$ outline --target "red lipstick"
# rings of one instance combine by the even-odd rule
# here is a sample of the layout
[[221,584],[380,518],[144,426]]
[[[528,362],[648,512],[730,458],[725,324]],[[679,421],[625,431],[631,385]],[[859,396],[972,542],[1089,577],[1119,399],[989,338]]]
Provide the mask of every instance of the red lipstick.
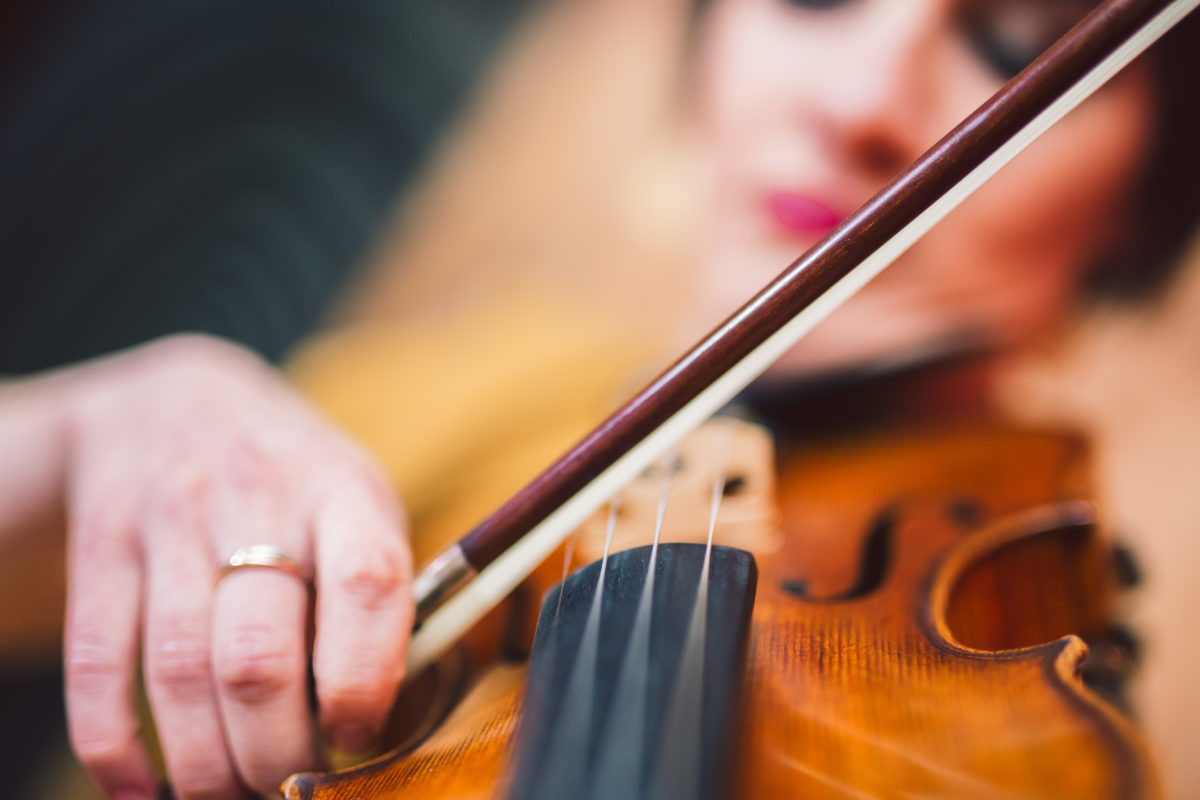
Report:
[[766,202],[768,213],[776,225],[786,231],[800,234],[824,236],[829,233],[843,221],[844,216],[825,204],[808,196],[790,192],[773,192],[767,196]]

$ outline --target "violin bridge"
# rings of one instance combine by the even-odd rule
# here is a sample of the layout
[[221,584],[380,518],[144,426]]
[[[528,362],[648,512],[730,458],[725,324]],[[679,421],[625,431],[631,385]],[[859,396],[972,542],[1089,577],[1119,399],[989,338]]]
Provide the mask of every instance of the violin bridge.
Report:
[[[709,530],[710,493],[716,477],[723,490],[713,541],[739,548],[761,556],[777,551],[782,542],[775,478],[776,470],[774,446],[770,433],[761,426],[731,417],[716,417],[683,439],[671,458],[654,466],[625,487],[619,498],[620,509],[609,550],[616,552],[649,543],[661,498],[662,470],[670,470],[670,492],[660,537],[663,542],[706,542]],[[585,564],[602,557],[608,532],[607,509],[600,509],[581,526],[576,537],[576,562]]]

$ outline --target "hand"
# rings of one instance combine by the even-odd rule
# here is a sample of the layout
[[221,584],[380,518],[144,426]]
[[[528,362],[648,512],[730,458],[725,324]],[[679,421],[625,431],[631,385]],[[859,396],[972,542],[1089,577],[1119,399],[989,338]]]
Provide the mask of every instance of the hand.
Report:
[[380,728],[401,679],[413,608],[410,593],[411,560],[399,507],[371,460],[307,407],[267,366],[237,347],[199,336],[171,338],[58,375],[63,396],[65,501],[69,520],[69,585],[65,643],[66,697],[71,741],[81,761],[102,790],[114,798],[151,798],[155,781],[136,724],[134,682],[140,650],[146,687],[173,790],[182,799],[242,796],[247,788],[273,794],[286,775],[316,766],[315,736],[306,698],[308,587],[294,576],[274,569],[240,568],[214,584],[216,572],[240,546],[271,544],[294,558],[315,589],[313,660],[321,728],[334,743],[351,751],[364,747]]

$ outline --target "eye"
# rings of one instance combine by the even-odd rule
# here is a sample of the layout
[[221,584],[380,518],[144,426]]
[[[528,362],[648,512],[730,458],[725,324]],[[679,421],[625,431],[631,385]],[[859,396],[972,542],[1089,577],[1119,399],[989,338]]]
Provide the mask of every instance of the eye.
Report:
[[843,6],[848,5],[855,0],[782,0],[788,5],[792,7],[810,10],[831,10]]
[[973,26],[967,29],[967,35],[973,49],[989,68],[1006,80],[1015,76],[1035,59],[1041,50],[1027,44],[1023,44],[1011,38],[981,26]]
[[966,39],[982,61],[997,74],[1006,79],[1016,75],[1088,13],[1096,4],[1082,0],[977,0],[966,5],[963,14],[963,29]]

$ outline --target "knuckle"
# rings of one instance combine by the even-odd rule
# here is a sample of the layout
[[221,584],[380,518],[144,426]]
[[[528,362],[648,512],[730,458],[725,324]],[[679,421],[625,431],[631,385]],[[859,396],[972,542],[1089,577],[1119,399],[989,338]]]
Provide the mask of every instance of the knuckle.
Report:
[[116,691],[125,679],[124,668],[114,643],[96,632],[84,630],[75,632],[67,641],[64,657],[64,669],[69,694],[84,698],[90,698],[107,694]]
[[344,471],[352,485],[366,491],[368,495],[380,505],[381,509],[391,515],[400,515],[399,503],[382,467],[374,456],[355,442],[346,439],[344,446],[347,450]]
[[218,680],[225,694],[238,702],[254,705],[266,702],[278,696],[300,679],[303,665],[298,657],[290,651],[282,634],[273,628],[260,625],[246,625],[236,629],[218,654],[216,668]]
[[173,398],[173,402],[202,413],[205,405],[222,396],[240,393],[266,371],[265,364],[251,352],[231,343],[213,337],[197,335],[185,335],[163,339],[148,345],[140,357],[135,373],[142,388],[160,397]]
[[147,404],[138,402],[139,397],[152,396],[162,404],[164,398],[187,397],[198,391],[206,395],[228,388],[230,376],[245,376],[263,372],[266,366],[255,354],[230,342],[215,337],[197,334],[182,334],[165,337],[99,361],[91,369],[91,378],[71,404],[75,432],[84,432],[129,415],[131,402],[135,408],[148,409]]
[[188,703],[206,699],[211,693],[211,659],[206,641],[202,636],[192,633],[177,633],[159,638],[148,647],[146,658],[147,677],[151,684],[161,691],[168,700],[175,702]]
[[407,573],[404,567],[406,563],[397,548],[389,546],[377,549],[374,553],[361,555],[346,562],[337,569],[334,577],[336,590],[350,600],[355,606],[368,611],[375,611],[394,606],[407,583]]
[[232,367],[244,367],[260,364],[260,360],[250,351],[227,340],[210,335],[195,333],[182,333],[164,337],[149,346],[154,349],[155,354],[162,358],[164,363],[175,365],[188,369],[197,369],[205,373],[211,367],[222,369]]

